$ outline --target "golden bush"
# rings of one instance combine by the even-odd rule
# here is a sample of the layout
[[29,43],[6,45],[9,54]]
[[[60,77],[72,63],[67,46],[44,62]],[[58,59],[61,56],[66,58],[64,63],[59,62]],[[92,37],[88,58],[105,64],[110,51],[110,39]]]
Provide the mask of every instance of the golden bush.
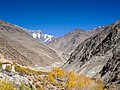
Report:
[[66,85],[68,89],[71,89],[76,87],[77,83],[77,78],[78,76],[72,71],[70,72],[69,72],[67,76],[67,80]]
[[52,82],[54,81],[53,76],[53,75],[50,71],[48,74],[48,79],[51,83]]
[[5,70],[9,70],[7,71],[12,70],[12,66],[10,65],[6,65],[6,66]]
[[17,90],[17,89],[14,84],[10,82],[5,79],[6,80],[0,80],[0,90]]
[[54,69],[53,67],[53,75],[58,78],[62,77],[64,73],[64,71],[60,68],[55,67]]

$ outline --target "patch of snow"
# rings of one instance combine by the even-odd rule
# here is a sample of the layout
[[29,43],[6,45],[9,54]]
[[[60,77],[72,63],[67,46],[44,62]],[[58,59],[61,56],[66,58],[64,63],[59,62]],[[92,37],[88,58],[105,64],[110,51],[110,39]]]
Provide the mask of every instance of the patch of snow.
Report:
[[32,34],[33,38],[37,38],[37,34],[35,33]]
[[40,33],[37,33],[38,38],[40,39],[41,37]]
[[28,30],[27,32],[34,38],[40,40],[45,43],[47,43],[53,40],[53,36],[51,35],[42,33],[42,31],[40,30]]

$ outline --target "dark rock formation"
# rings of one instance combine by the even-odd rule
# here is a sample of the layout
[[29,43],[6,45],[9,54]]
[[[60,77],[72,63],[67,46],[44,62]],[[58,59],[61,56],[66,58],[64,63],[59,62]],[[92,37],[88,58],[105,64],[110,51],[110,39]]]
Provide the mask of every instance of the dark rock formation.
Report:
[[115,83],[120,84],[120,20],[118,20],[118,21],[108,26],[102,31],[96,35],[93,36],[81,43],[71,55],[69,59],[65,65],[64,64],[63,69],[68,70],[73,70],[78,73],[80,74],[84,74],[91,77],[96,77],[98,76],[104,80],[105,85],[110,84],[112,82],[117,82]]

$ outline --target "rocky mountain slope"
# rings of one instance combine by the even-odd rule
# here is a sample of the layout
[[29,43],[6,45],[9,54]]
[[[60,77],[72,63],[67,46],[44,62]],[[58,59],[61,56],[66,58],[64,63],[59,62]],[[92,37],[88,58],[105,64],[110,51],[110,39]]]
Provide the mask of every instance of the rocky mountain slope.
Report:
[[36,40],[29,35],[24,29],[19,27],[15,25],[13,25],[3,21],[0,21],[0,57],[3,57],[1,58],[0,59],[0,61],[8,61],[15,62],[21,65],[31,67],[38,69],[42,68],[43,67],[47,67],[53,65],[59,64],[59,65],[61,64],[61,60],[55,51],[54,51],[48,47],[42,44],[41,43],[40,41]]
[[59,51],[58,54],[60,52],[61,57],[66,58],[66,61],[68,59],[70,55],[80,43],[84,42],[83,41],[91,36],[92,36],[103,30],[106,26],[100,26],[91,30],[87,30],[89,31],[85,30],[75,29],[74,31],[70,32],[63,36],[59,38],[57,38],[49,43],[48,44],[48,45],[57,51]]
[[[53,68],[53,70],[49,72],[44,72],[38,71],[28,68],[26,68],[22,66],[15,63],[10,65],[9,68],[7,65],[5,69],[3,67],[4,64],[0,63],[0,90],[104,90],[103,83],[98,79],[92,79],[83,75],[77,75],[76,73],[72,72],[66,72],[63,70],[59,68]],[[14,71],[13,71],[11,67],[14,67]]]
[[119,85],[120,83],[120,20],[119,20],[114,23],[110,25],[109,25],[102,31],[96,35],[93,36],[83,42],[79,45],[78,46],[75,50],[71,55],[69,59],[65,65],[64,64],[63,69],[68,70],[73,70],[79,74],[83,74],[92,77],[98,77],[102,79],[104,81],[105,85],[108,85],[112,83],[117,84]]
[[45,34],[40,30],[26,30],[28,33],[29,34],[34,38],[39,40],[43,43],[47,43],[46,44],[50,42],[55,39],[53,36],[46,34]]

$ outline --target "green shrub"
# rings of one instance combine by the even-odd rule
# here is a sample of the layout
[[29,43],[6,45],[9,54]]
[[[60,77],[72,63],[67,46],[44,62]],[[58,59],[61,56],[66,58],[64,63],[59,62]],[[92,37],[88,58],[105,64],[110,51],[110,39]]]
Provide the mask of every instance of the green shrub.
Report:
[[20,72],[21,71],[20,66],[14,65],[15,69],[16,72]]

